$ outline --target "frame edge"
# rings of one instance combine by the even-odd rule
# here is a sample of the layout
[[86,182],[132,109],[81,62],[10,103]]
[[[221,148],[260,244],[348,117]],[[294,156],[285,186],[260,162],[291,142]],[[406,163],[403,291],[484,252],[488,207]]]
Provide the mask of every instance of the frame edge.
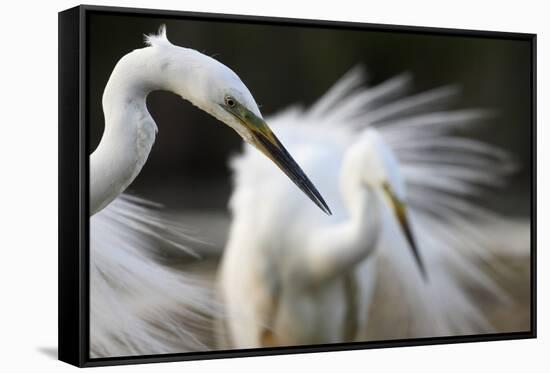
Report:
[[74,7],[58,13],[58,204],[58,342],[58,359],[71,365],[83,366],[85,356],[82,345],[82,331],[80,325],[81,301],[83,294],[81,287],[81,256],[79,248],[80,196],[79,157],[75,156],[81,152],[79,139],[80,133],[80,56],[80,25],[81,7]]

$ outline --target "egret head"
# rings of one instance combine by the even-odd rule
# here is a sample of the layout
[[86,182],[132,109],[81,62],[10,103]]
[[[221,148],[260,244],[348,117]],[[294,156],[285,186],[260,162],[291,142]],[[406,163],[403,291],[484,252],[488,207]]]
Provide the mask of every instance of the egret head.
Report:
[[259,150],[275,163],[309,198],[327,214],[331,214],[329,207],[315,187],[274,134],[262,117],[258,106],[249,90],[237,75],[229,68],[213,58],[191,49],[175,46],[168,41],[165,28],[161,27],[159,34],[147,37],[147,44],[161,51],[160,66],[170,70],[168,74],[171,78],[166,84],[173,91],[233,129],[247,142]]
[[379,135],[375,129],[369,129],[364,132],[359,140],[352,150],[354,153],[352,159],[357,163],[355,167],[359,168],[358,173],[363,183],[381,195],[383,201],[389,206],[395,217],[411,249],[418,266],[423,276],[426,278],[426,273],[409,221],[408,211],[406,201],[406,193],[404,181],[399,171],[399,165],[393,153]]

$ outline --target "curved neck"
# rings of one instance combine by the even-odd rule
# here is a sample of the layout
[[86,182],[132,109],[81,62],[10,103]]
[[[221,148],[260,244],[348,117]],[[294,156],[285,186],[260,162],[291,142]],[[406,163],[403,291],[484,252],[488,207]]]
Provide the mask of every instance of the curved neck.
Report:
[[124,56],[116,65],[105,88],[102,101],[105,121],[105,129],[98,147],[90,156],[90,215],[94,214],[102,209],[123,192],[139,173],[146,161],[155,139],[156,131],[156,125],[146,108],[146,98],[151,91],[161,89],[172,90],[163,77],[166,73],[162,66],[162,60],[157,57],[153,48],[142,48],[134,51]]
[[381,214],[380,198],[378,192],[373,188],[363,184],[360,188],[358,187],[353,196],[349,196],[344,197],[345,202],[349,213],[349,219],[345,222],[346,232],[348,235],[346,252],[348,253],[350,263],[356,263],[362,260],[370,254],[376,246],[380,230]]
[[344,274],[348,274],[351,268],[359,264],[372,253],[376,246],[380,230],[380,212],[379,197],[373,188],[365,186],[357,186],[355,190],[347,189],[342,191],[346,207],[349,213],[348,218],[340,223],[330,227],[324,227],[316,232],[307,242],[305,246],[305,258],[301,262],[300,270],[308,275],[302,277],[308,279],[310,284],[317,284],[325,282]]
[[363,144],[358,142],[349,149],[344,157],[340,174],[340,191],[346,209],[348,213],[347,218],[339,223],[316,233],[307,249],[309,258],[311,278],[321,281],[325,281],[348,272],[352,268],[369,256],[376,247],[380,230],[381,215],[378,192],[375,188],[365,182],[363,173],[368,162]]

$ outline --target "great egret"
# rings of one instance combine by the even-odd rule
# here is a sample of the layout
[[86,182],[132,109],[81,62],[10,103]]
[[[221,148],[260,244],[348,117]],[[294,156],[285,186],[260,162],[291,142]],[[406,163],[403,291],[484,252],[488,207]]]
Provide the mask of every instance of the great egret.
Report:
[[[225,308],[226,336],[220,343],[226,347],[246,348],[360,341],[368,340],[367,324],[375,290],[386,282],[401,288],[400,295],[393,300],[393,307],[406,309],[407,331],[397,337],[424,337],[478,333],[492,330],[479,305],[467,292],[467,284],[479,287],[503,300],[505,295],[493,280],[482,271],[473,257],[490,257],[490,246],[504,244],[490,228],[513,223],[478,205],[481,192],[504,184],[504,178],[514,167],[509,155],[491,145],[457,135],[456,130],[486,118],[491,113],[481,110],[448,111],[444,105],[458,92],[452,87],[445,87],[408,97],[404,93],[411,79],[406,73],[369,89],[359,88],[365,79],[361,67],[352,70],[308,110],[294,107],[270,119],[271,124],[326,198],[333,210],[333,216],[319,214],[304,202],[287,181],[275,173],[264,160],[248,149],[233,161],[234,191],[231,199],[232,223],[219,274],[219,286]],[[416,246],[415,256],[406,251]],[[267,189],[271,198],[263,198]]]
[[265,122],[252,95],[234,72],[216,60],[194,50],[175,46],[168,41],[165,27],[161,27],[159,34],[146,37],[147,47],[130,52],[118,61],[105,88],[102,101],[105,119],[105,129],[99,145],[90,157],[90,175],[91,247],[90,283],[91,287],[90,334],[91,355],[95,357],[180,352],[205,349],[198,332],[204,323],[204,318],[212,312],[211,296],[200,283],[182,273],[177,273],[161,266],[152,260],[154,249],[152,240],[157,239],[176,247],[185,246],[189,241],[184,233],[153,211],[147,204],[128,197],[118,198],[139,173],[146,161],[155,139],[157,128],[146,107],[146,98],[149,92],[160,89],[174,92],[235,130],[242,138],[268,157],[323,211],[330,213],[326,203]]

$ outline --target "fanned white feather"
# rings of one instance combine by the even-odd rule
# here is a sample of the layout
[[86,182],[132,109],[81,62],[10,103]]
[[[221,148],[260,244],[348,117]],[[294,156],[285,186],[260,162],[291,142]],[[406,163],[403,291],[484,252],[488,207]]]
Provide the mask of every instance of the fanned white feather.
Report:
[[[317,185],[327,201],[339,201],[338,179],[342,160],[346,151],[366,128],[375,127],[399,160],[401,173],[405,180],[415,236],[427,269],[429,281],[423,280],[411,256],[392,244],[401,233],[391,228],[384,228],[375,255],[376,266],[371,265],[370,271],[359,270],[361,287],[373,283],[372,269],[378,270],[378,276],[400,283],[400,306],[408,310],[409,328],[397,337],[422,337],[477,333],[493,331],[480,305],[467,289],[475,288],[502,302],[508,301],[506,294],[480,266],[501,249],[528,256],[529,238],[529,225],[503,217],[478,204],[486,193],[502,187],[517,165],[507,153],[492,145],[456,135],[456,129],[466,129],[482,122],[493,113],[486,110],[447,110],[446,106],[460,91],[454,86],[444,87],[411,96],[403,96],[410,84],[410,77],[406,73],[373,88],[361,88],[365,75],[359,67],[350,71],[308,110],[294,109],[271,117],[268,121],[283,143]],[[235,189],[230,202],[236,229],[251,221],[260,226],[264,223],[258,210],[258,201],[265,196],[262,191],[269,188],[276,199],[279,179],[273,173],[269,164],[248,149],[231,163],[235,173]],[[306,223],[300,218],[300,208],[307,209],[306,202],[297,198],[278,208],[292,211],[287,218],[292,220],[291,224],[300,227],[304,241],[308,233],[307,226],[314,226],[316,221],[311,214]],[[358,309],[367,313],[373,290],[367,290]],[[333,172],[330,184],[315,181],[318,174]],[[337,219],[340,213],[338,206],[331,206]],[[359,332],[359,339],[381,337],[371,335],[366,337]],[[383,286],[383,281],[376,281],[376,287]],[[290,208],[293,203],[303,207]],[[286,233],[290,228],[280,230]]]
[[90,357],[105,357],[184,352],[209,350],[212,346],[207,345],[211,332],[211,320],[219,308],[216,304],[209,285],[183,272],[168,268],[159,259],[159,251],[161,247],[178,251],[187,256],[194,253],[187,251],[191,241],[189,232],[164,218],[156,205],[129,195],[121,195],[104,209],[90,218]]

